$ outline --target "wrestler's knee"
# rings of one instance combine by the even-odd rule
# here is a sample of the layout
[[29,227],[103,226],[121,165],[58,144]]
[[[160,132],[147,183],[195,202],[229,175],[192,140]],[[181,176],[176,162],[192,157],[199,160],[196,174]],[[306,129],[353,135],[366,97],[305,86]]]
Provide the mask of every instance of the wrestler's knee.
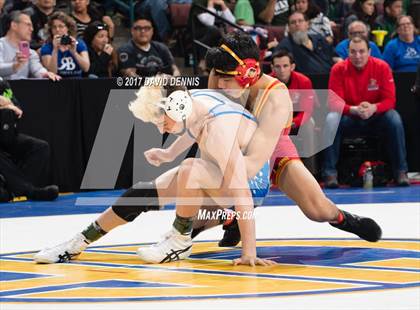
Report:
[[154,182],[139,182],[125,192],[123,194],[116,202],[112,207],[113,212],[122,219],[128,222],[132,221],[136,218],[142,213],[152,210],[159,210],[159,206],[158,193]]

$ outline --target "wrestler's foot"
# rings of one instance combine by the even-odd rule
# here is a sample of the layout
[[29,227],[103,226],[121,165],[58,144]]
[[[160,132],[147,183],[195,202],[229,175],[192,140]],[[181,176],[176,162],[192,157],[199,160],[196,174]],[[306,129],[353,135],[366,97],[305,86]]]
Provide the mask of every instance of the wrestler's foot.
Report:
[[146,247],[142,247],[137,250],[137,254],[140,258],[142,260],[148,263],[166,263],[186,259],[191,254],[192,248],[192,242],[191,235],[183,235],[179,233],[176,229],[172,228],[166,235],[163,241],[153,245]]
[[223,225],[223,229],[225,230],[223,237],[219,242],[218,245],[221,247],[231,247],[235,246],[239,243],[241,239],[241,235],[239,229],[238,223],[236,218],[235,217],[232,221]]
[[338,224],[330,223],[332,226],[345,231],[356,234],[362,239],[366,240],[370,242],[377,242],[381,237],[382,231],[379,225],[372,219],[351,214],[345,211],[341,210],[345,220]]
[[35,254],[33,258],[35,262],[40,263],[46,263],[50,264],[55,263],[66,263],[75,258],[84,250],[85,250],[89,243],[86,239],[83,234],[79,233],[70,240],[58,245],[51,248],[46,248]]

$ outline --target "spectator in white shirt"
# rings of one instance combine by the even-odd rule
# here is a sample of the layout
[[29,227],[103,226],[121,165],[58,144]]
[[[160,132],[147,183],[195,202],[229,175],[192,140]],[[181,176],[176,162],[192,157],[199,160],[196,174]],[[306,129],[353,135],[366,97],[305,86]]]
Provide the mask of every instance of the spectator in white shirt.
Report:
[[61,80],[60,76],[48,71],[47,69],[42,66],[38,54],[33,50],[29,48],[29,43],[31,39],[33,28],[30,16],[24,11],[13,11],[8,15],[7,31],[5,36],[0,39],[0,76],[7,79],[23,79],[32,77],[35,78],[48,78],[54,81]]

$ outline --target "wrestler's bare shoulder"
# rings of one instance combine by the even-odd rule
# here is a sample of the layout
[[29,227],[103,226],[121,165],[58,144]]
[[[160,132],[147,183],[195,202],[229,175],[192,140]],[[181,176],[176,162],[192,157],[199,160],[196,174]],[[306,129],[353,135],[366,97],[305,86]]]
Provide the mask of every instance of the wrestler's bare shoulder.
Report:
[[261,89],[265,89],[270,86],[273,82],[278,81],[282,88],[286,88],[285,84],[281,82],[277,79],[269,75],[265,74],[263,74],[256,84],[252,85],[256,88]]

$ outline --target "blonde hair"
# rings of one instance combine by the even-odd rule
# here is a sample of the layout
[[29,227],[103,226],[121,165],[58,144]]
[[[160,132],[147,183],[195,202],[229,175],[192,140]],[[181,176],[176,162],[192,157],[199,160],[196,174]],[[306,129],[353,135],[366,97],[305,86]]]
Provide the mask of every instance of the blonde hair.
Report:
[[162,108],[157,105],[160,103],[164,97],[161,87],[153,86],[143,86],[137,91],[136,95],[136,99],[131,102],[128,107],[135,117],[145,122],[149,122],[156,123],[160,117],[165,113]]
[[136,94],[136,98],[129,105],[129,109],[135,117],[145,122],[157,123],[159,120],[165,112],[163,108],[158,105],[165,98],[175,91],[180,90],[186,91],[186,86],[171,85],[171,76],[164,74],[160,74],[146,79],[147,85],[140,88]]

